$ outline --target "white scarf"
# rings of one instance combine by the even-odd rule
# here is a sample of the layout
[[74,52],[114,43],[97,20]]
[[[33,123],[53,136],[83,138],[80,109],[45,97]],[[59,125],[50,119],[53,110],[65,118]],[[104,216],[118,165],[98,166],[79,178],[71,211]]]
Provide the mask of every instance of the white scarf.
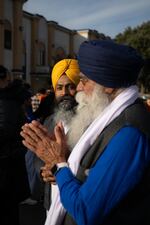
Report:
[[[83,134],[75,146],[70,155],[68,159],[69,166],[73,174],[76,175],[79,167],[80,161],[89,148],[94,142],[98,136],[108,124],[121,114],[122,111],[130,105],[139,97],[138,90],[137,86],[134,85],[127,88],[120,93],[104,110],[91,124],[88,128]],[[57,185],[52,185],[52,203],[46,220],[45,225],[61,225],[66,211],[62,205],[60,201],[60,199],[59,190]]]

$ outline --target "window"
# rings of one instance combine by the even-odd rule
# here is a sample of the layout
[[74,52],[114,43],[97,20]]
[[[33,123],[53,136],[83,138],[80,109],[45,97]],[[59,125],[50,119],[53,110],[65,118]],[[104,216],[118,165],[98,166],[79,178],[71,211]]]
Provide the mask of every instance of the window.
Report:
[[39,52],[40,56],[40,65],[45,65],[45,53],[44,49],[40,49],[40,54]]
[[5,30],[4,33],[4,48],[7,49],[11,49],[11,31],[9,30]]
[[12,37],[11,26],[10,22],[6,20],[5,22],[4,35],[4,48],[7,49],[11,49],[12,47]]
[[39,43],[38,48],[38,65],[43,66],[45,65],[45,45],[43,43]]

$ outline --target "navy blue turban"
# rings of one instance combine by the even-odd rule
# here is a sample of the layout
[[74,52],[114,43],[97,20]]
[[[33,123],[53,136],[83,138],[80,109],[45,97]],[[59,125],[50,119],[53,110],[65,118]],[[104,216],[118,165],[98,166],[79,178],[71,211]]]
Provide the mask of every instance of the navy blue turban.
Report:
[[124,45],[118,44],[112,41],[104,40],[95,40],[91,41],[86,41],[81,44],[78,55],[78,60],[80,71],[90,79],[106,87],[117,88],[123,87],[127,87],[136,83],[139,73],[144,64],[144,61],[134,48]]

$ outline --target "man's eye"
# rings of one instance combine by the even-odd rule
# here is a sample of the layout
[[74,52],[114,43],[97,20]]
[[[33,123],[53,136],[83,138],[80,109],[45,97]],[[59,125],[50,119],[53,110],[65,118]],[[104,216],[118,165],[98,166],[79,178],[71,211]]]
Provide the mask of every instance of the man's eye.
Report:
[[57,86],[56,90],[57,89],[58,90],[62,90],[62,87],[61,86]]
[[68,89],[69,88],[71,90],[75,90],[77,88],[73,85],[69,85]]
[[80,80],[84,86],[88,81],[88,78],[81,77]]

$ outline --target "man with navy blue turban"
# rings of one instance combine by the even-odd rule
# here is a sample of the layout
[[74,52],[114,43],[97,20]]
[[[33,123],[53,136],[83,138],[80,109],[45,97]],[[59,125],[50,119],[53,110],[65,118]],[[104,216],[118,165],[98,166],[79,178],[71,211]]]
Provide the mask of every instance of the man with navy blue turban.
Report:
[[[80,81],[77,87],[78,92],[76,96],[77,101],[79,102],[76,115],[72,122],[73,125],[78,124],[79,129],[82,130],[79,140],[71,152],[69,158],[66,157],[67,147],[66,139],[61,122],[55,126],[55,137],[51,138],[41,125],[35,122],[26,126],[22,133],[24,140],[24,145],[33,151],[43,160],[49,165],[51,170],[55,177],[57,185],[53,186],[53,195],[51,207],[49,211],[45,225],[142,225],[146,225],[150,224],[150,187],[149,183],[150,171],[150,115],[145,106],[140,100],[138,90],[136,83],[140,71],[143,65],[143,60],[136,50],[128,46],[117,44],[112,41],[104,41],[96,40],[82,43],[79,50],[78,57],[78,61],[80,69]],[[77,133],[73,130],[72,137]]]
[[143,64],[143,61],[140,55],[136,51],[136,50],[130,47],[123,45],[118,45],[111,41],[92,41],[90,42],[85,42],[81,45],[78,56],[79,64],[81,72],[85,74],[89,79],[93,79],[96,82],[104,86],[113,88],[128,87],[136,83],[137,77],[141,68]]

